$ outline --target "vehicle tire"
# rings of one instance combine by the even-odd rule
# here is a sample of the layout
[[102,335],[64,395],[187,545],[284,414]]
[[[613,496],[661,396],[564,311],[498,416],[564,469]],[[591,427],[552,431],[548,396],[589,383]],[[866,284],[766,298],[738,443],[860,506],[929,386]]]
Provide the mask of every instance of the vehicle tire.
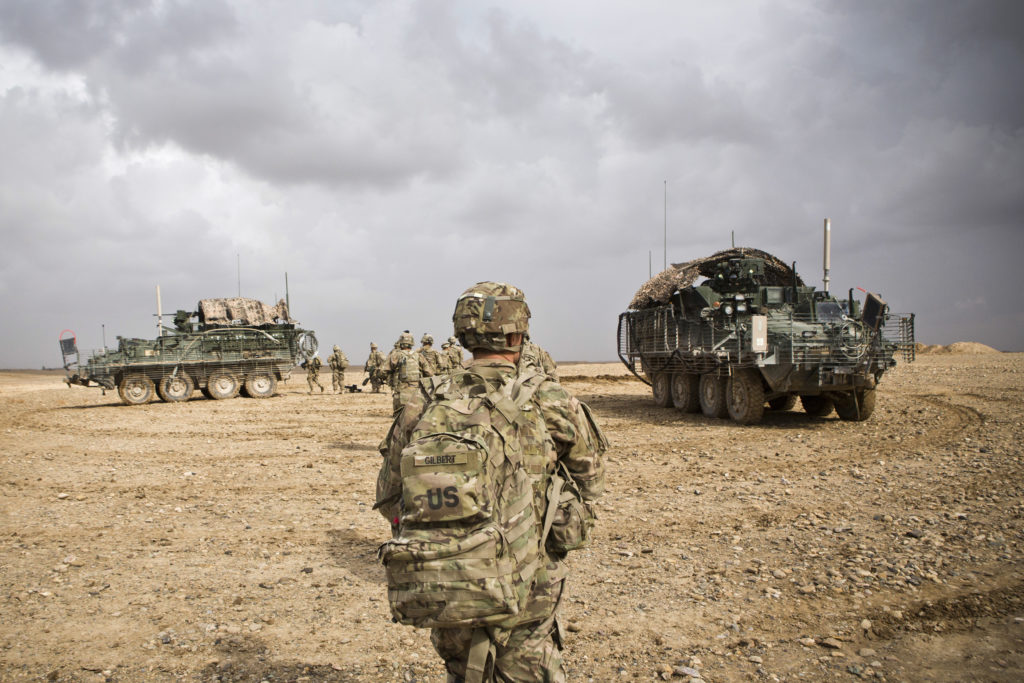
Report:
[[768,401],[768,407],[774,411],[787,411],[791,410],[795,407],[797,400],[797,396],[793,394],[788,394],[786,395],[777,397]]
[[693,373],[685,372],[680,372],[672,374],[671,387],[671,393],[672,403],[675,408],[685,413],[694,413],[700,411],[699,386],[699,376]]
[[848,421],[864,421],[870,418],[874,410],[876,389],[867,389],[845,394],[841,400],[835,402],[835,409],[841,420]]
[[718,376],[712,373],[701,375],[699,382],[699,399],[701,411],[706,417],[723,418],[728,415],[727,394],[727,386],[728,378]]
[[212,399],[217,400],[230,399],[237,396],[241,387],[238,377],[233,373],[226,371],[218,371],[209,376],[205,393]]
[[182,402],[186,401],[191,397],[194,390],[194,382],[184,371],[179,372],[168,375],[161,379],[157,388],[157,392],[161,399],[167,402]]
[[272,373],[264,372],[255,372],[246,377],[244,385],[244,389],[247,396],[260,399],[267,398],[273,395],[276,390],[276,380]]
[[807,414],[813,417],[825,417],[832,413],[834,406],[832,399],[826,396],[801,395],[800,399],[804,410]]
[[739,424],[755,424],[761,421],[764,412],[765,398],[764,390],[759,371],[752,369],[742,369],[735,372],[728,381],[727,390],[727,409],[732,420]]
[[652,390],[655,403],[659,406],[667,408],[672,406],[671,383],[671,374],[667,372],[660,372],[655,374],[652,380]]
[[118,392],[121,399],[126,405],[140,405],[148,403],[152,400],[154,393],[154,384],[146,375],[137,374],[124,377],[118,387]]

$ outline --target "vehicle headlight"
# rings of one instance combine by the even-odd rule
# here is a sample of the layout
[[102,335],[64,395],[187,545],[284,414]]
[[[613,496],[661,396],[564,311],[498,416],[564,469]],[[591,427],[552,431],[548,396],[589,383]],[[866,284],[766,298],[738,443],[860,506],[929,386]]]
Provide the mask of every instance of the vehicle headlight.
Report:
[[742,313],[747,311],[747,307],[746,303],[742,302],[738,302],[737,305],[736,309],[737,311]]
[[728,304],[724,306],[724,311],[726,315],[731,315],[733,312],[733,306]]

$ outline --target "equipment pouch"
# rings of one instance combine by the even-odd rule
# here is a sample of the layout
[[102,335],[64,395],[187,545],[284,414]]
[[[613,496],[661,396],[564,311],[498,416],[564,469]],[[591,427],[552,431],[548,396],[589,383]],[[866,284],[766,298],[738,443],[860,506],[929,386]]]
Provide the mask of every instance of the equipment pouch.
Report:
[[593,507],[583,499],[581,492],[563,465],[560,464],[560,470],[553,475],[549,491],[549,508],[545,524],[546,528],[545,547],[548,552],[557,555],[563,555],[567,552],[585,547],[589,544],[596,517]]

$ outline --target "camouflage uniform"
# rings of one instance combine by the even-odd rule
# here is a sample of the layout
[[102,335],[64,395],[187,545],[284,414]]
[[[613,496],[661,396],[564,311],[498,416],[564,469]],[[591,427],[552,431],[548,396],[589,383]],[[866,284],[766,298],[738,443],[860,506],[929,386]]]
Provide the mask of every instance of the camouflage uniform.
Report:
[[[520,444],[525,466],[534,480],[534,508],[536,525],[543,526],[543,514],[547,507],[547,485],[558,461],[564,464],[586,500],[593,500],[602,493],[604,484],[603,453],[608,445],[586,407],[555,382],[545,379],[531,398],[525,422],[517,427],[508,424],[506,439]],[[489,681],[566,681],[561,656],[563,639],[558,620],[558,610],[564,595],[564,582],[568,572],[563,557],[541,548],[542,562],[529,596],[527,607],[508,625],[488,627],[486,632],[494,649],[492,667],[484,677]],[[430,402],[454,386],[467,395],[485,393],[506,380],[513,380],[520,376],[520,368],[505,359],[473,359],[446,380],[421,382],[416,393],[397,416],[380,449],[384,459],[378,477],[376,506],[394,528],[399,518],[402,497],[400,463],[402,450]],[[449,682],[466,678],[471,643],[475,628],[433,628],[431,642],[445,661]],[[528,368],[521,372],[536,375],[536,369]]]
[[365,368],[369,376],[369,380],[372,386],[374,393],[379,393],[381,385],[385,383],[386,379],[385,370],[387,359],[381,351],[379,351],[375,343],[370,343],[370,354],[365,364]]
[[325,390],[324,386],[320,383],[319,376],[319,370],[322,364],[318,356],[314,356],[304,363],[307,371],[307,383],[309,387],[309,394],[313,394],[313,387],[318,386],[322,394]]
[[445,374],[448,364],[447,359],[443,358],[439,352],[433,348],[433,337],[425,334],[421,339],[421,348],[416,352],[425,358],[431,369],[433,375]]
[[518,362],[518,366],[521,371],[530,365],[554,381],[558,381],[557,370],[557,366],[546,350],[534,343],[528,337],[524,340],[522,351]]
[[421,378],[431,377],[434,373],[425,357],[412,351],[413,339],[412,335],[407,332],[403,332],[399,339],[398,346],[387,358],[386,370],[393,393],[393,410],[396,415],[404,404],[408,403],[418,390],[418,383]]
[[335,345],[332,353],[328,360],[328,364],[332,371],[332,388],[336,393],[340,393],[344,388],[344,372],[348,365],[348,360],[345,354],[341,350],[339,346]]
[[453,336],[448,339],[449,346],[446,352],[449,357],[449,364],[453,370],[460,368],[464,362],[463,349],[458,343],[457,339]]

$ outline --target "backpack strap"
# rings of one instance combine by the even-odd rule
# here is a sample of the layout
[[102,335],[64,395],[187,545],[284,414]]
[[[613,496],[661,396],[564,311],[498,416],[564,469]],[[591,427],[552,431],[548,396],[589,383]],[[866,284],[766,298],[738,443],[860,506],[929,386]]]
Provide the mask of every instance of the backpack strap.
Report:
[[[551,476],[549,488],[547,495],[547,508],[545,514],[540,544],[541,548],[545,547],[548,535],[553,524],[555,516],[558,510],[561,491],[566,482],[565,478],[557,471]],[[565,466],[560,461],[559,464],[563,470]]]
[[466,669],[465,683],[482,683],[490,679],[488,675],[488,664],[490,660],[492,668],[495,655],[495,648],[490,639],[487,629],[483,627],[473,629]]

